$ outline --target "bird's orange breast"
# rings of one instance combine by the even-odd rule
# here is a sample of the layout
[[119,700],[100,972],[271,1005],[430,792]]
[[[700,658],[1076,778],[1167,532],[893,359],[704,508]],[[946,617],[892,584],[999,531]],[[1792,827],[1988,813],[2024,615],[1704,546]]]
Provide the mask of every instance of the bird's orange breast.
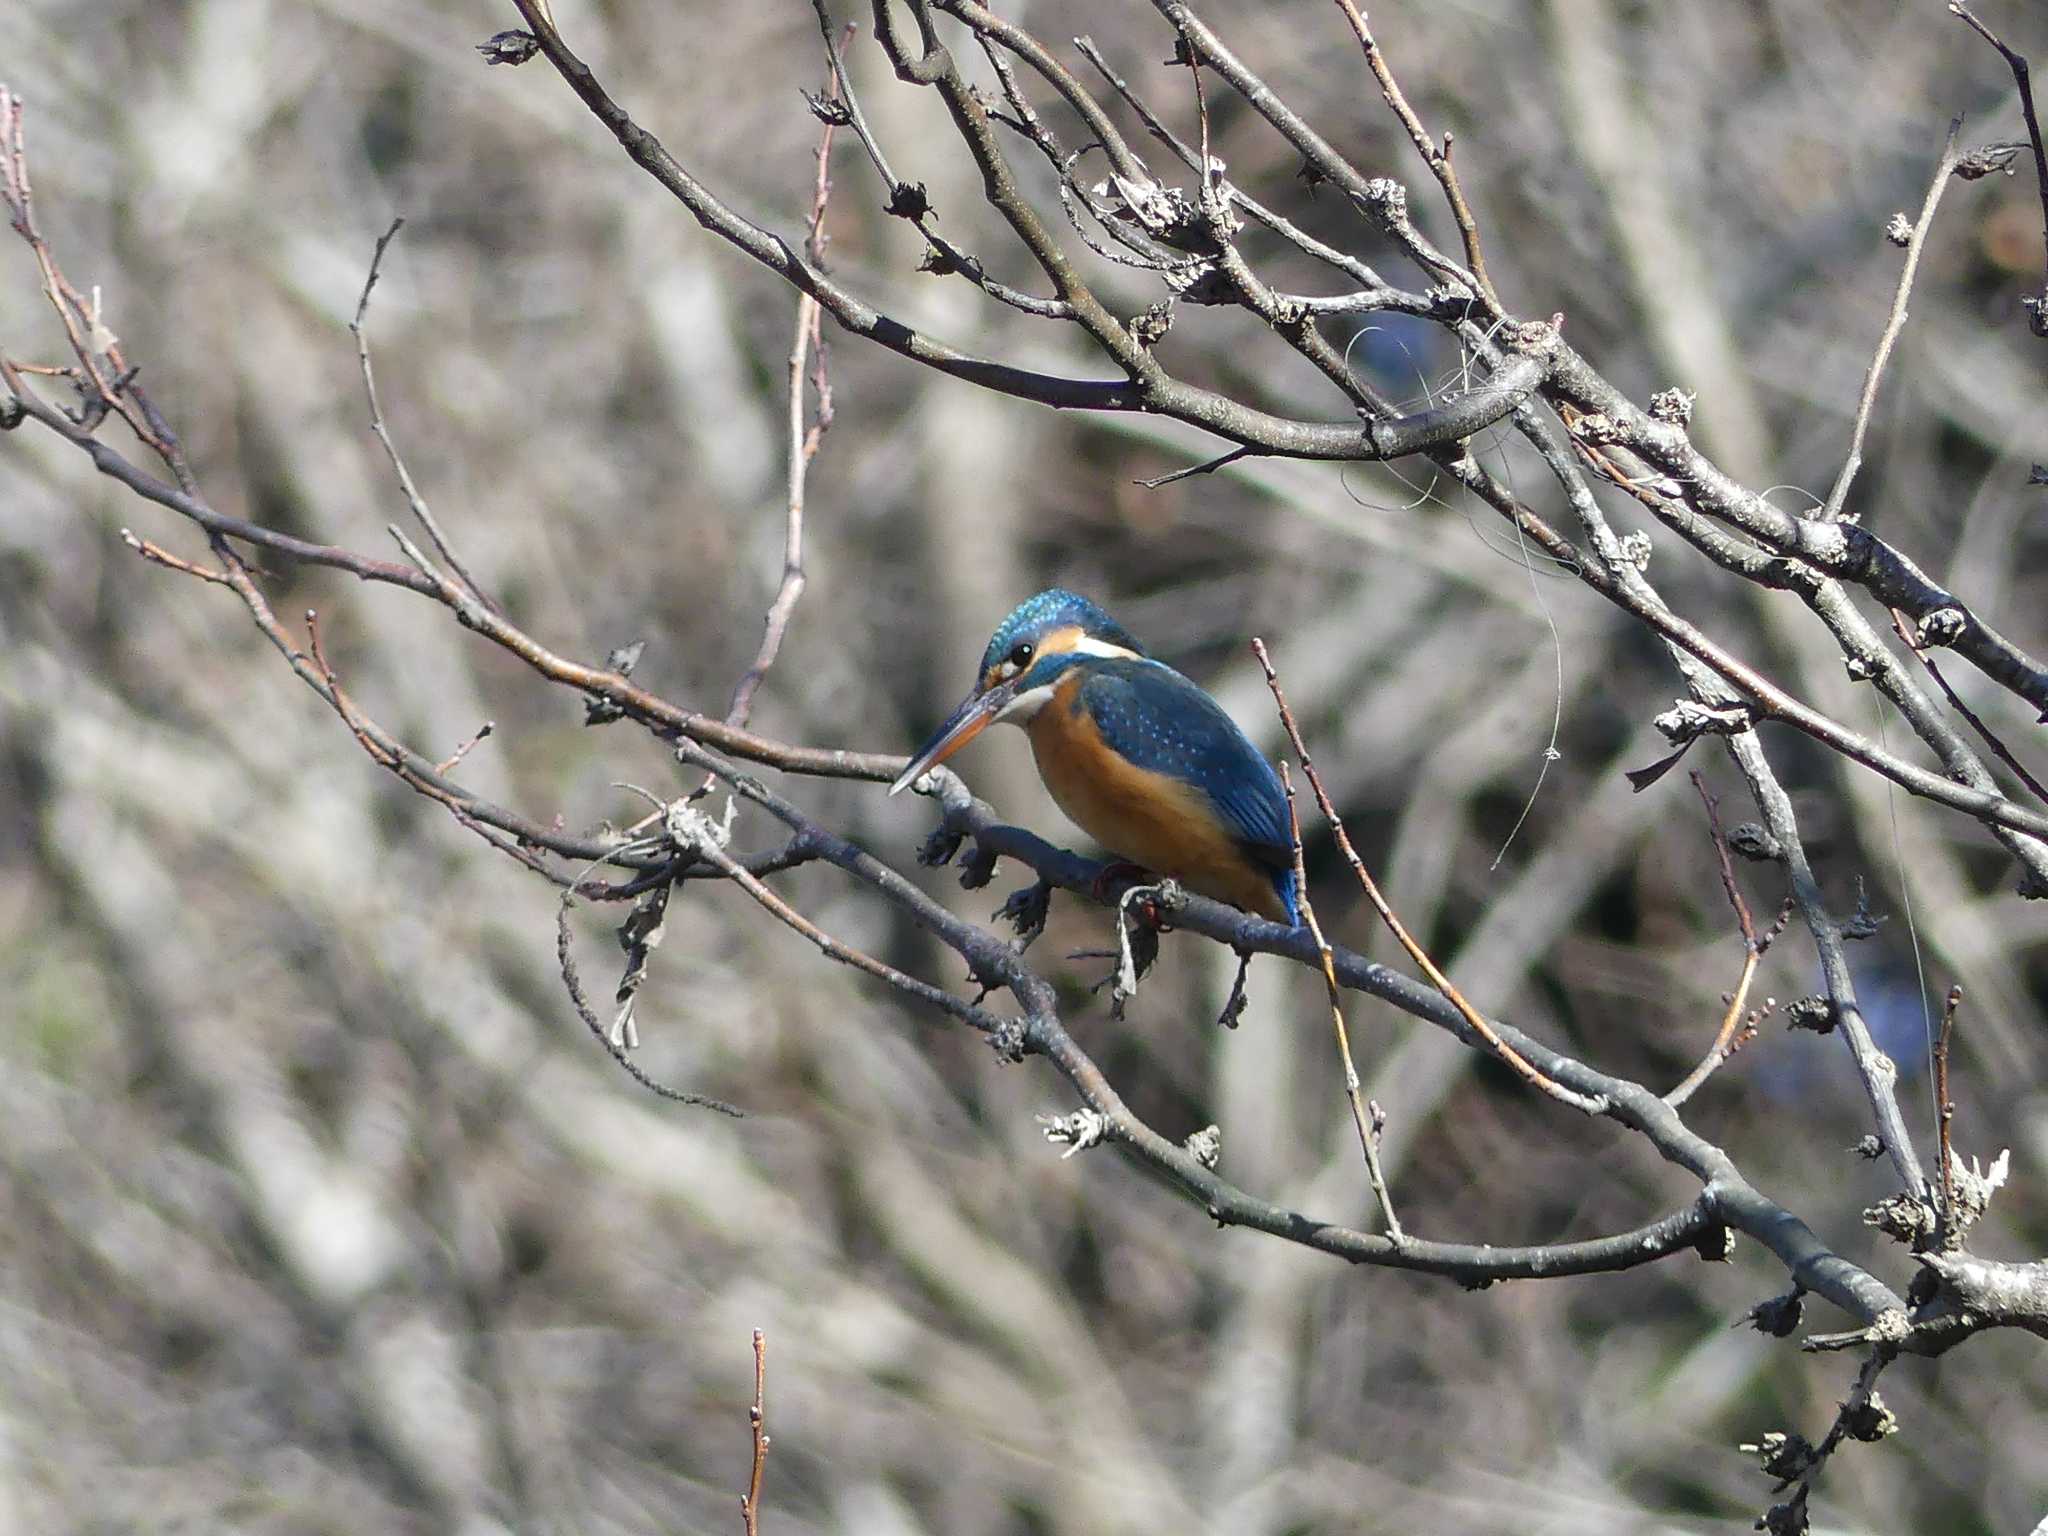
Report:
[[1164,774],[1141,768],[1110,748],[1079,700],[1081,675],[1074,671],[1058,684],[1054,695],[1027,725],[1039,773],[1061,811],[1117,856],[1178,880],[1188,888],[1276,921],[1289,921],[1269,873],[1253,863],[1200,789]]

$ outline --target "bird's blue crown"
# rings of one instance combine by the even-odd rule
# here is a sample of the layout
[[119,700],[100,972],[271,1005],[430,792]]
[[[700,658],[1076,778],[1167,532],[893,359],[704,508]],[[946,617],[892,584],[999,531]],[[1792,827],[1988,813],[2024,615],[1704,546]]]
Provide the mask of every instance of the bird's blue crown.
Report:
[[1146,653],[1138,641],[1102,608],[1085,597],[1065,589],[1055,588],[1042,591],[1019,605],[999,624],[982,658],[981,675],[985,677],[1020,643],[1035,643],[1045,635],[1064,627],[1078,627],[1088,636],[1142,655]]

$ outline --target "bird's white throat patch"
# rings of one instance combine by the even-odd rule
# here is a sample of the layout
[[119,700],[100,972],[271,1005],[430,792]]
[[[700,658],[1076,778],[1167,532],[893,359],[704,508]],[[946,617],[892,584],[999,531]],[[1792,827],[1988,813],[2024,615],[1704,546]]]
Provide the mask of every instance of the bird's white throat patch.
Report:
[[1010,723],[1024,727],[1052,699],[1057,685],[1047,684],[1021,692],[993,718],[995,723]]

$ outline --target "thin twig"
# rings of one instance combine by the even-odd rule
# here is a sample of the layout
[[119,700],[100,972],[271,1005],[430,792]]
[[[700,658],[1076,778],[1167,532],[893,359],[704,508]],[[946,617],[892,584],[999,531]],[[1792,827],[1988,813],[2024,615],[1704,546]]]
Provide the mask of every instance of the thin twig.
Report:
[[[994,1027],[985,1011],[935,985],[901,971],[840,940],[811,922],[714,841],[701,839],[681,850],[714,865],[767,912],[817,947],[826,956],[861,971],[910,996],[932,1004],[964,1021],[986,1030]],[[686,741],[677,745],[678,760],[715,773],[748,798],[776,809],[780,803],[752,780],[734,774],[730,768]]]
[[1718,800],[1707,789],[1699,772],[1695,769],[1688,774],[1705,807],[1711,836],[1716,850],[1723,888],[1736,915],[1741,934],[1746,946],[1752,949],[1759,949],[1759,941],[1750,910],[1735,878],[1732,857],[1718,817]]
[[[828,89],[837,95],[810,98],[815,113],[826,123],[828,144],[831,129],[842,120],[851,128],[890,194],[884,210],[911,223],[928,244],[924,270],[963,276],[993,299],[1040,318],[1072,320],[1072,309],[1059,299],[1042,299],[992,279],[980,259],[945,237],[933,225],[934,216],[923,186],[898,179],[868,121],[844,65],[844,48],[856,30],[850,22],[835,39],[830,15],[824,0],[813,0],[831,70]],[[807,243],[806,252],[811,270],[823,274],[825,267]]]
[[1493,1053],[1538,1091],[1587,1114],[1602,1115],[1608,1107],[1604,1099],[1577,1092],[1550,1078],[1505,1041],[1434,963],[1397,916],[1358,855],[1310,757],[1262,640],[1256,637],[1250,642],[1264,673],[1289,740],[1339,846],[1372,905],[1411,959]]
[[979,36],[990,38],[1018,56],[1068,104],[1102,149],[1115,173],[1135,182],[1149,179],[1149,171],[1123,138],[1107,110],[1047,48],[1023,28],[972,0],[938,0],[940,7],[968,25]]
[[[1747,950],[1737,986],[1729,996],[1723,1018],[1714,1040],[1707,1052],[1686,1078],[1664,1096],[1664,1102],[1675,1108],[1680,1108],[1735,1051],[1738,1026],[1744,1015],[1749,990],[1759,964],[1760,955],[1754,948]],[[1745,1033],[1744,1041],[1754,1036]]]
[[[1963,0],[1950,0],[1950,10],[1996,49],[2005,60],[2015,79],[2036,165],[2044,219],[2044,262],[2048,262],[2048,159],[2031,89],[2030,66],[2025,57],[2009,47],[1974,14]],[[2043,294],[2027,302],[2032,331],[2038,336],[2048,336],[2048,285],[2044,285]]]
[[441,556],[471,596],[496,612],[501,612],[494,600],[484,591],[464,565],[419,490],[388,429],[381,407],[365,330],[366,312],[388,248],[406,222],[397,217],[375,243],[372,260],[349,329],[354,339],[373,432],[384,449],[409,508]]
[[[765,616],[763,634],[755,658],[735,686],[725,718],[727,725],[743,727],[749,719],[754,694],[778,656],[791,616],[807,585],[803,553],[807,471],[833,421],[834,409],[822,328],[822,310],[815,297],[807,293],[800,296],[787,368],[788,404],[787,487],[783,567],[779,588]],[[822,271],[826,241],[823,226],[831,193],[830,156],[836,124],[825,122],[816,153],[816,174],[805,246],[807,258]],[[812,383],[818,397],[815,418],[806,421],[806,371],[815,355]],[[833,54],[835,83],[843,82],[836,50]]]
[[1972,727],[1992,751],[2044,805],[2048,805],[2048,790],[1991,729],[1978,713],[1965,703],[1949,682],[1933,657],[1919,639],[1915,628],[1901,611],[1892,608],[1891,615],[1895,631],[1933,678],[1951,705]]
[[[1179,268],[1191,271],[1201,258],[1178,258],[1155,243],[1136,222],[1118,217],[1102,205],[1081,182],[1076,168],[1086,155],[1099,148],[1117,165],[1116,151],[1099,140],[1069,154],[1020,89],[995,18],[989,16],[992,30],[977,31],[976,39],[996,75],[1014,117],[991,116],[1027,137],[1043,154],[1056,177],[1059,202],[1077,236],[1091,251],[1113,262],[1136,269],[1163,273]],[[1112,250],[1092,235],[1076,207],[1085,207],[1096,223],[1122,250]],[[1192,150],[1177,150],[1191,167],[1194,163]],[[1059,74],[1078,92],[1078,83],[1060,69]]]
[[[1870,1439],[1889,1431],[1872,1429],[1886,1414],[1875,1388],[1878,1377],[1896,1355],[1896,1346],[1880,1343],[1873,1348],[1861,1367],[1852,1390],[1840,1404],[1836,1416],[1823,1440],[1801,1457],[1796,1457],[1777,1482],[1775,1494],[1792,1488],[1792,1497],[1775,1506],[1754,1524],[1757,1529],[1773,1531],[1805,1531],[1810,1528],[1807,1507],[1816,1477],[1847,1438]],[[1765,1445],[1744,1445],[1743,1450],[1755,1454],[1765,1453]]]
[[1763,937],[1758,936],[1749,907],[1736,880],[1730,850],[1718,817],[1718,800],[1708,791],[1700,774],[1695,770],[1689,775],[1705,806],[1711,835],[1715,847],[1723,889],[1734,911],[1745,948],[1745,959],[1737,985],[1729,997],[1721,1025],[1708,1051],[1683,1081],[1663,1097],[1665,1102],[1675,1108],[1682,1106],[1733,1053],[1737,1030],[1745,1012],[1748,994],[1764,951],[1780,929],[1788,913]]
[[[835,35],[832,16],[824,0],[813,0],[813,6],[830,67],[831,78],[827,86],[836,92],[836,103],[844,112],[847,124],[851,126],[884,183],[893,195],[900,182],[888,162],[880,142],[871,129],[844,65],[844,49],[856,33],[856,25],[850,21]],[[828,121],[828,130],[834,125]]]
[[[903,769],[901,754],[864,753],[783,743],[726,725],[720,718],[691,711],[634,685],[623,673],[576,662],[554,652],[451,581],[401,562],[378,559],[335,546],[317,544],[218,513],[195,491],[161,481],[67,419],[60,411],[30,392],[9,358],[0,354],[0,381],[10,385],[23,412],[86,454],[96,469],[148,500],[180,514],[211,534],[217,552],[230,537],[291,559],[343,570],[366,580],[402,586],[443,603],[467,627],[509,651],[545,677],[571,687],[663,733],[687,735],[751,761],[794,771],[887,783]],[[293,645],[259,615],[258,622],[284,655],[293,656]],[[237,585],[237,592],[255,613],[262,595]]]
[[[1255,220],[1312,257],[1338,269],[1376,291],[1392,293],[1368,264],[1310,235],[1233,184],[1226,184],[1233,202]],[[1136,113],[1151,134],[1174,153],[1186,166],[1199,172],[1196,151],[1174,134],[1111,65],[1090,37],[1076,37],[1074,44],[1116,94]]]
[[451,756],[435,765],[436,773],[446,774],[456,768],[473,748],[493,734],[496,728],[495,721],[486,720],[472,736],[460,744]]
[[651,1076],[636,1064],[623,1044],[611,1038],[611,1032],[589,1004],[573,961],[572,936],[569,918],[575,895],[573,888],[564,891],[557,913],[557,961],[566,991],[580,1020],[618,1066],[642,1087],[660,1097],[684,1105],[709,1109],[733,1118],[744,1118],[744,1112],[731,1104],[699,1094],[669,1087]]
[[1241,446],[1208,460],[1155,477],[1134,480],[1134,484],[1147,489],[1155,489],[1185,479],[1214,472],[1236,461],[1253,454],[1254,450]]
[[1815,515],[1826,522],[1840,519],[1850,486],[1861,465],[1864,440],[1875,403],[1882,371],[1907,318],[1907,303],[1924,245],[1940,200],[1955,167],[1963,118],[1959,115],[1950,121],[1946,141],[1906,245],[1906,254],[1887,322],[1867,371],[1854,422],[1849,450],[1837,479],[1824,506]]
[[1280,764],[1281,780],[1287,799],[1297,902],[1303,919],[1315,940],[1327,992],[1335,1039],[1345,1080],[1345,1088],[1372,1187],[1385,1220],[1388,1234],[1396,1243],[1405,1242],[1405,1236],[1395,1212],[1378,1153],[1378,1138],[1364,1102],[1341,1005],[1341,992],[1335,969],[1332,949],[1323,932],[1309,896],[1302,836],[1293,781],[1285,761]]
[[183,488],[190,490],[190,477],[174,439],[160,429],[133,388],[135,370],[126,363],[118,339],[106,324],[96,286],[90,303],[62,272],[37,223],[25,142],[23,101],[0,85],[0,201],[7,205],[11,225],[30,247],[43,278],[43,291],[60,320],[83,375],[79,388],[86,397],[84,426],[90,429],[110,410],[119,413],[140,441],[166,463]]
[[1949,1067],[1952,1033],[1963,993],[1960,985],[1952,985],[1946,997],[1943,1015],[1934,1051],[1935,1082],[1938,1119],[1938,1138],[1943,1221],[1947,1232],[1956,1233],[1956,1209],[1952,1170],[1951,1127],[1955,1108],[1949,1096]]
[[131,529],[125,527],[120,530],[120,537],[143,558],[166,568],[192,576],[205,582],[229,586],[233,585],[224,574],[203,568],[172,554],[153,542],[137,536]]
[[765,1369],[765,1333],[757,1327],[752,1333],[754,1364],[754,1393],[749,1415],[752,1444],[752,1460],[748,1491],[740,1497],[745,1536],[758,1536],[758,1515],[766,1457],[771,1441],[766,1431],[764,1409]]
[[397,757],[387,745],[375,739],[365,717],[357,709],[339,682],[337,674],[326,656],[316,610],[309,608],[303,613],[309,636],[310,653],[325,685],[331,703],[367,755],[387,769],[395,769],[399,766]]
[[1202,78],[1203,63],[1191,48],[1182,48],[1182,53],[1190,73],[1197,113],[1199,162],[1197,170],[1204,206],[1208,203],[1218,177],[1211,149],[1211,130],[1209,110]]
[[1477,224],[1462,191],[1451,157],[1452,136],[1447,133],[1441,150],[1437,147],[1404,96],[1370,29],[1365,15],[1352,0],[1335,0],[1358,39],[1388,105],[1399,117],[1411,140],[1440,185],[1458,225],[1467,261],[1480,295],[1496,319],[1505,313],[1488,275],[1481,248]]

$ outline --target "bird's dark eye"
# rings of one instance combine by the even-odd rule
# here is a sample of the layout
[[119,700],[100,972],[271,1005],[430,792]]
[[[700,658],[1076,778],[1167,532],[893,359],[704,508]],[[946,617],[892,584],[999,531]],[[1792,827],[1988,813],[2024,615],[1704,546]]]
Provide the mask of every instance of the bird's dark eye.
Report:
[[1019,643],[1010,653],[1008,659],[1011,665],[1021,669],[1030,659],[1033,653],[1033,647],[1027,643]]

